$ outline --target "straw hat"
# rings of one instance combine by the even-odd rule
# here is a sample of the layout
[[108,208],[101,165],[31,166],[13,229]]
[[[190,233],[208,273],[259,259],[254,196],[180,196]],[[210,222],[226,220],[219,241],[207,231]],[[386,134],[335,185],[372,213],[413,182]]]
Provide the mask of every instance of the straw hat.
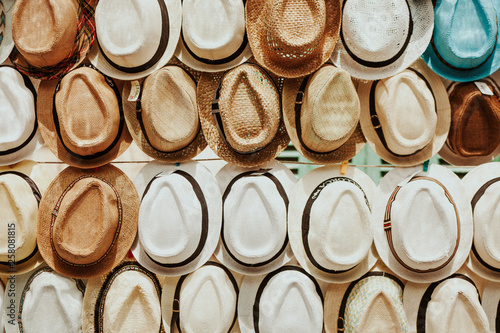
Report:
[[182,17],[181,0],[143,0],[135,5],[121,0],[101,0],[96,7],[95,14],[97,40],[88,56],[91,63],[105,74],[120,80],[131,80],[144,77],[165,65],[172,57],[176,48],[180,34]]
[[242,274],[251,275],[258,275],[268,273],[286,264],[293,256],[288,240],[287,227],[289,199],[296,181],[294,174],[284,165],[277,161],[273,161],[261,166],[261,168],[247,169],[228,164],[219,171],[216,176],[222,194],[223,212],[221,236],[215,255],[220,262],[229,268]]
[[344,0],[342,10],[342,25],[340,33],[340,40],[336,45],[331,58],[336,66],[345,70],[355,77],[367,80],[378,80],[395,75],[408,67],[420,57],[427,47],[432,36],[434,24],[433,6],[431,1],[407,0],[387,0],[379,1],[357,0]]
[[0,66],[0,119],[3,119],[0,123],[0,165],[6,165],[15,163],[25,159],[41,146],[42,142],[38,127],[36,111],[36,100],[37,96],[35,88],[28,77],[12,67],[8,66]]
[[0,63],[2,63],[8,58],[14,47],[12,36],[12,11],[15,1],[16,0],[0,0],[0,21],[4,21],[0,23]]
[[439,77],[428,68],[422,60],[418,60],[408,69],[390,78],[379,81],[367,82],[361,82],[358,88],[361,105],[361,112],[360,121],[363,132],[372,149],[385,161],[400,166],[413,166],[424,162],[436,154],[444,144],[450,128],[450,105],[445,88]]
[[31,332],[49,333],[56,332],[81,332],[82,326],[82,310],[85,288],[85,284],[80,280],[66,277],[55,272],[49,267],[44,265],[35,271],[8,279],[9,284],[13,283],[15,287],[5,293],[5,304],[12,305],[12,310],[7,308],[3,315],[4,317],[6,333]]
[[442,0],[437,3],[434,10],[435,25],[432,39],[422,57],[437,74],[451,81],[472,81],[483,78],[492,74],[500,68],[500,24],[500,2],[496,0],[480,0],[460,2],[456,0]]
[[15,47],[10,59],[21,72],[38,79],[45,79],[49,80],[57,78],[79,65],[86,56],[95,38],[94,7],[97,0],[57,0],[43,1],[17,0],[12,13],[12,35]]
[[477,165],[491,161],[500,154],[500,88],[493,78],[490,77],[473,82],[454,83],[448,87],[449,96],[451,107],[451,122],[450,131],[446,141],[439,153],[440,156],[450,164],[459,165]]
[[376,262],[373,240],[373,232],[370,220],[371,208],[376,190],[376,186],[369,176],[358,169],[349,166],[343,175],[339,166],[328,166],[314,169],[301,178],[293,190],[290,200],[290,205],[288,229],[291,245],[296,258],[304,269],[317,278],[327,282],[340,283],[350,282],[359,278],[373,267]]
[[165,329],[171,333],[184,332],[232,332],[237,318],[237,306],[239,290],[243,276],[233,272],[217,262],[210,261],[192,273],[178,277],[168,277],[164,280],[161,300],[162,308],[162,319]]
[[[189,160],[197,155],[207,146],[201,128],[196,100],[196,82],[189,72],[177,65],[171,64],[161,68],[154,72],[141,82],[135,81],[125,84],[122,94],[123,107],[128,129],[139,148],[148,155],[158,160],[169,162],[181,162]],[[140,91],[137,96],[137,86]]]
[[252,56],[245,29],[245,0],[218,1],[208,1],[184,0],[182,4],[182,28],[176,54],[182,62],[195,69],[206,72],[213,72],[227,70],[244,62]]
[[137,190],[142,198],[139,213],[138,233],[132,247],[132,251],[136,259],[146,268],[157,274],[171,276],[177,276],[190,273],[208,261],[217,246],[221,229],[222,201],[217,182],[214,176],[205,166],[197,162],[189,162],[175,165],[154,161],[148,164],[140,170],[134,181]]
[[123,153],[129,146],[132,140],[125,125],[120,92],[114,81],[98,71],[90,65],[85,65],[70,72],[58,81],[42,81],[38,93],[38,118],[42,136],[46,144],[53,154],[62,161],[72,166],[83,168],[92,168],[101,166],[110,162]]
[[224,73],[204,73],[201,77],[197,89],[197,100],[203,132],[210,148],[222,159],[232,164],[244,167],[257,167],[275,158],[287,147],[289,140],[282,117],[280,90],[277,85],[277,77],[268,73],[259,65],[251,63],[244,63]]
[[160,282],[157,276],[133,261],[129,260],[123,262],[106,275],[99,276],[88,280],[83,303],[83,333],[90,333],[117,332],[123,333],[144,332],[152,333],[165,332],[162,324],[160,300],[162,291]]
[[298,79],[287,79],[284,84],[283,91],[283,103],[284,119],[287,131],[295,147],[303,156],[312,161],[321,164],[337,163],[348,160],[361,151],[366,141],[359,125],[360,105],[359,98],[349,75],[346,71],[336,68],[332,65],[326,64],[310,76]]
[[130,248],[137,232],[137,218],[139,210],[139,198],[132,182],[121,170],[111,165],[107,165],[99,168],[85,170],[69,167],[63,170],[50,185],[45,196],[41,199],[38,217],[38,245],[42,256],[49,266],[56,271],[69,277],[82,278],[88,278],[104,274],[120,263]]
[[481,303],[489,322],[491,332],[497,332],[500,328],[500,324],[498,321],[500,318],[500,283],[489,281],[486,285],[483,291],[482,296],[482,301]]
[[376,193],[372,213],[375,245],[380,258],[397,275],[408,280],[420,283],[437,281],[454,273],[463,265],[471,249],[473,230],[471,206],[465,193],[465,189],[459,178],[450,170],[442,166],[433,164],[424,172],[421,166],[410,168],[396,168],[388,172],[381,180]]

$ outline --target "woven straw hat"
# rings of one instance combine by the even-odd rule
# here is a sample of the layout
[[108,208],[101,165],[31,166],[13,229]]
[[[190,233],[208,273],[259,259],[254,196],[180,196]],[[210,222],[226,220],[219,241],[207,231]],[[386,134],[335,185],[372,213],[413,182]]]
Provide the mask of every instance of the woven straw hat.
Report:
[[392,76],[404,70],[419,58],[425,50],[432,36],[434,21],[432,1],[408,0],[387,0],[379,1],[357,0],[344,0],[342,7],[342,25],[340,33],[340,40],[337,44],[331,58],[336,66],[345,70],[355,77],[367,80],[378,80]]
[[375,245],[380,258],[394,273],[403,278],[418,283],[435,282],[456,272],[464,263],[471,249],[473,230],[471,206],[465,194],[465,190],[459,178],[450,170],[442,166],[433,164],[429,166],[428,171],[423,171],[421,166],[410,168],[396,168],[388,172],[381,180],[376,193],[372,213]]
[[37,111],[41,134],[48,148],[62,161],[72,166],[83,168],[91,168],[101,166],[110,162],[123,153],[129,146],[132,140],[126,126],[122,108],[121,95],[115,82],[89,65],[85,65],[72,71],[59,80],[41,82],[38,93],[38,107]]
[[14,47],[12,36],[12,11],[15,1],[16,0],[1,0],[0,3],[0,59],[0,63],[2,63],[8,58]]
[[[500,88],[493,78],[489,77],[474,82],[454,83],[449,86],[448,90],[451,107],[451,120],[450,131],[446,141],[439,153],[439,155],[449,163],[455,165],[477,165],[491,161],[500,154]],[[478,88],[481,87],[482,91]]]
[[179,39],[182,17],[181,0],[142,0],[140,3],[120,0],[101,0],[97,5],[95,14],[96,20],[96,30],[97,40],[88,57],[91,63],[105,74],[120,80],[131,80],[144,77],[162,67],[172,58]]
[[497,332],[500,328],[500,324],[498,321],[500,318],[500,283],[489,281],[486,285],[483,291],[482,296],[481,303],[489,322],[491,332]]
[[45,79],[49,80],[57,78],[79,65],[86,56],[95,39],[94,7],[97,0],[54,0],[34,2],[29,0],[18,0],[15,4],[12,16],[12,32],[15,48],[10,58],[13,63],[21,72],[38,79]]
[[363,132],[372,149],[385,161],[400,166],[413,166],[424,162],[436,154],[444,144],[450,128],[450,106],[446,90],[439,77],[428,68],[422,60],[418,60],[408,69],[390,78],[378,81],[361,82],[358,88],[361,105],[361,112],[360,121]]
[[340,0],[299,0],[292,3],[282,0],[249,0],[246,6],[246,21],[249,43],[256,61],[269,71],[279,76],[289,78],[296,78],[312,73],[328,60],[338,40],[341,20],[341,7]]
[[283,109],[286,128],[294,146],[303,156],[312,161],[321,164],[337,163],[348,160],[361,151],[366,141],[359,125],[360,105],[357,93],[349,75],[346,71],[336,68],[332,65],[326,64],[310,76],[298,79],[287,79],[284,84],[283,91]]
[[259,166],[275,158],[287,147],[289,140],[282,117],[280,90],[278,86],[277,77],[269,74],[260,66],[252,63],[244,63],[224,73],[204,73],[199,81],[197,91],[197,99],[203,132],[209,146],[219,157],[228,162],[243,167],[254,167]]
[[[207,145],[201,128],[196,98],[196,82],[189,72],[179,66],[171,64],[161,68],[154,72],[141,82],[135,81],[125,84],[122,94],[123,108],[128,128],[135,142],[142,151],[153,158],[167,162],[181,162],[189,160],[199,154]],[[137,96],[137,87],[140,91]]]
[[38,218],[38,245],[42,256],[49,266],[56,271],[69,277],[82,278],[88,278],[104,274],[120,263],[130,248],[136,235],[137,229],[137,218],[139,210],[139,197],[131,180],[119,169],[111,165],[106,165],[95,169],[84,170],[70,167],[63,170],[50,185],[40,204]]

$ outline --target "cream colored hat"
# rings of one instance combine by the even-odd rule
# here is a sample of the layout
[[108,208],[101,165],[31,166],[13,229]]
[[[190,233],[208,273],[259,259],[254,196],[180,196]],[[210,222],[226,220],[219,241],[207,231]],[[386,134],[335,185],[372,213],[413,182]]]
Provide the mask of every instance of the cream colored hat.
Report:
[[12,11],[15,1],[16,0],[2,0],[0,3],[0,37],[0,63],[2,63],[8,58],[14,47],[14,43],[12,37]]
[[294,188],[290,200],[288,231],[292,248],[297,260],[304,269],[317,278],[327,282],[340,283],[350,282],[359,278],[373,267],[376,262],[373,240],[373,233],[370,217],[376,186],[369,176],[358,169],[351,167],[347,168],[345,174],[341,173],[340,166],[329,166],[314,169],[301,178]]
[[483,291],[482,296],[482,301],[481,303],[484,310],[488,319],[491,332],[495,332],[495,333],[500,331],[500,283],[489,281],[486,285]]
[[176,165],[153,161],[141,169],[134,180],[135,185],[141,199],[138,232],[132,248],[133,255],[144,267],[159,275],[176,276],[190,273],[208,261],[217,246],[221,229],[222,209],[221,195],[216,179],[210,171],[199,162],[189,162]]
[[240,273],[250,275],[258,275],[271,272],[287,263],[293,256],[288,239],[287,227],[289,203],[289,199],[296,181],[294,174],[284,165],[277,161],[265,163],[260,169],[247,169],[228,164],[219,171],[216,176],[222,195],[223,210],[222,228],[219,242],[215,255],[220,262],[229,268]]

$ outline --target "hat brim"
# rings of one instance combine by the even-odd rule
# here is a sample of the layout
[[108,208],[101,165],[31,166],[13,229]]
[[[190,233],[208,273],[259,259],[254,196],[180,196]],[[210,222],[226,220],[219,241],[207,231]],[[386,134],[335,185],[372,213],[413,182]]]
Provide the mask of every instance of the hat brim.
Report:
[[490,325],[490,330],[493,332],[497,332],[500,327],[496,327],[497,319],[497,314],[499,310],[500,300],[500,283],[494,282],[488,282],[485,287],[482,294],[482,306],[485,311],[487,317]]
[[14,44],[12,36],[12,14],[15,0],[3,0],[2,2],[5,10],[6,20],[5,29],[2,41],[0,45],[0,63],[2,63],[8,58],[14,47]]

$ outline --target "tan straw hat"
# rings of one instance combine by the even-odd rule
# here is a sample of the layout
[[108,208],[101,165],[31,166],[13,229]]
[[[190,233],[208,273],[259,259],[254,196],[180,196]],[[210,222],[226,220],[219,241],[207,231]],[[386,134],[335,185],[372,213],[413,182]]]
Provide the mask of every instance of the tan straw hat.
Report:
[[40,204],[38,219],[38,245],[42,256],[49,266],[59,273],[76,278],[89,278],[107,273],[121,261],[129,250],[136,235],[139,207],[139,197],[131,180],[119,169],[111,165],[107,165],[94,169],[85,170],[69,167],[63,170],[50,185]]
[[246,6],[246,19],[248,39],[254,56],[258,63],[276,75],[289,78],[295,78],[310,74],[316,70],[327,61],[333,51],[339,37],[341,18],[341,0],[299,0],[291,2],[286,0],[249,0]]

